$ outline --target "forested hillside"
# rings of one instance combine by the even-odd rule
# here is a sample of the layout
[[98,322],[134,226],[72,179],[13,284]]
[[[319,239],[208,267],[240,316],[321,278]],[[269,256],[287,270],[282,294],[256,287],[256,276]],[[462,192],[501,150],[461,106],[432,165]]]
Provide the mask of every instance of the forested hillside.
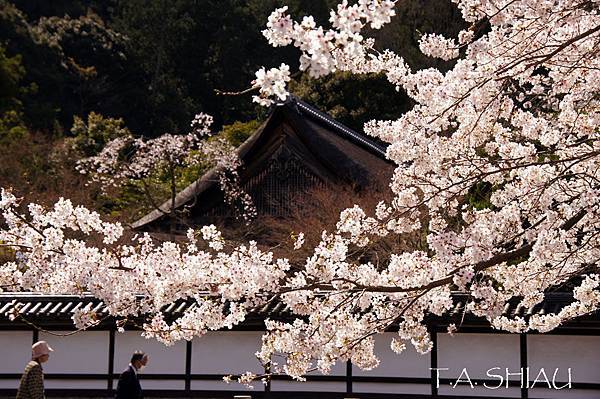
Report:
[[[268,111],[251,102],[251,94],[227,95],[222,92],[240,92],[250,87],[256,70],[284,62],[296,67],[298,55],[293,49],[273,49],[261,35],[270,12],[284,2],[275,0],[126,0],[66,0],[49,2],[45,0],[0,0],[0,186],[12,186],[31,199],[46,202],[65,195],[107,213],[126,213],[133,217],[130,205],[136,202],[136,187],[113,197],[99,194],[98,187],[90,186],[74,169],[75,160],[96,152],[122,128],[136,135],[154,137],[167,133],[186,133],[195,114],[203,112],[214,116],[214,130],[223,129],[232,144],[237,145],[248,136]],[[370,118],[393,118],[410,108],[409,99],[401,92],[396,92],[382,77],[367,75],[358,80],[340,74],[316,80],[297,72],[291,85],[292,92],[357,130]],[[402,52],[412,67],[450,67],[419,53],[417,41],[422,34],[435,31],[454,37],[463,25],[458,11],[449,0],[410,0],[398,5],[394,22],[377,32],[378,46]],[[319,23],[327,23],[333,0],[285,1],[294,15],[313,14]]]

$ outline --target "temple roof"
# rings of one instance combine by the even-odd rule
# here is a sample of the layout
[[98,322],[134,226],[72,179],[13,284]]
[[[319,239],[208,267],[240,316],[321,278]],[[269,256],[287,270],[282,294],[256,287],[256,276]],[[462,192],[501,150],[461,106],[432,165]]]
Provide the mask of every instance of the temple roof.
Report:
[[[386,145],[377,140],[340,123],[327,114],[292,96],[287,102],[273,106],[266,120],[251,137],[236,150],[242,163],[239,173],[241,187],[251,195],[259,210],[267,207],[268,199],[274,198],[279,201],[294,201],[294,195],[307,189],[316,182],[333,185],[342,184],[360,190],[372,185],[388,184],[394,165],[386,159]],[[218,169],[214,167],[176,195],[175,204],[176,209],[186,208],[195,220],[222,205],[223,201],[217,178]],[[132,224],[133,229],[155,231],[170,209],[171,201],[165,201],[159,209],[151,212]]]

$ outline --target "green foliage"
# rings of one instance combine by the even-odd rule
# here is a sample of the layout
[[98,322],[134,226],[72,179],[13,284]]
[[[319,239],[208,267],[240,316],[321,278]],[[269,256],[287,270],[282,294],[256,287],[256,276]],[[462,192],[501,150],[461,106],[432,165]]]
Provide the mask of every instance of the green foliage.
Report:
[[[138,219],[154,209],[170,198],[171,192],[171,173],[165,169],[158,169],[150,176],[143,180],[136,180],[132,179],[114,192],[106,193],[100,196],[100,204],[102,212],[116,218],[134,221]],[[179,167],[174,171],[176,178],[176,188],[178,192],[185,188],[191,184],[207,171],[209,165],[196,165],[187,167]]]
[[469,190],[467,197],[468,202],[474,209],[481,210],[485,209],[492,208],[493,204],[492,206],[490,199],[493,192],[493,188],[492,184],[488,182],[481,181],[476,184],[472,186]]
[[91,112],[88,116],[87,122],[75,115],[71,132],[73,136],[72,141],[73,148],[80,152],[86,157],[96,155],[107,143],[115,138],[128,136],[132,133],[125,127],[123,119],[106,118],[96,112]]
[[[144,91],[144,108],[147,112],[147,127],[152,135],[176,131],[188,124],[199,105],[191,96],[188,83],[183,79],[178,66],[187,63],[186,59],[193,58],[196,63],[198,61],[189,48],[185,50],[185,43],[197,23],[192,16],[193,8],[197,7],[192,2],[159,0],[155,1],[133,0],[120,3],[113,26],[129,38],[127,49],[132,61],[138,65]],[[197,73],[202,69],[201,64],[196,64],[195,68]],[[198,47],[202,48],[202,43],[198,43]]]
[[108,18],[118,0],[50,0],[13,0],[12,2],[21,10],[22,10],[30,21],[34,21],[38,20],[42,17],[57,16],[63,16],[68,15],[74,18],[87,14],[91,12],[100,15],[104,18]]
[[26,70],[22,66],[20,56],[8,57],[4,47],[0,45],[0,144],[19,139],[25,136],[26,130],[22,118],[22,95],[28,91],[24,88],[20,84]]
[[0,36],[6,39],[7,54],[20,56],[26,72],[23,81],[25,85],[37,89],[23,97],[25,123],[34,129],[53,131],[55,126],[70,126],[74,115],[85,115],[93,110],[109,116],[119,116],[122,111],[135,106],[128,92],[121,90],[123,80],[127,81],[129,70],[124,51],[125,36],[109,29],[101,18],[94,14],[84,15],[74,18],[66,15],[43,17],[36,21],[28,21],[27,16],[12,4],[4,0],[0,0]]
[[5,48],[0,45],[0,110],[2,111],[16,107],[21,105],[18,98],[21,93],[20,85],[19,84],[25,73],[25,70],[21,63],[21,56],[17,55],[12,57],[7,56]]
[[22,121],[20,113],[14,110],[10,110],[4,112],[0,118],[0,145],[4,145],[8,142],[12,142],[23,139],[27,134],[27,130]]
[[[250,101],[250,96],[218,96],[217,91],[239,91],[248,88],[256,70],[262,66],[271,67],[274,59],[290,64],[294,70],[298,64],[298,50],[291,48],[271,48],[261,34],[269,14],[276,8],[285,4],[295,19],[311,14],[319,24],[328,24],[329,10],[337,4],[338,0],[301,1],[297,0],[60,0],[49,2],[45,0],[0,0],[0,37],[6,38],[8,55],[21,55],[26,72],[24,85],[37,84],[38,94],[24,97],[24,118],[28,126],[52,132],[56,124],[69,127],[75,115],[82,117],[93,111],[112,117],[121,117],[132,130],[148,136],[185,131],[196,112],[205,112],[214,116],[217,127],[243,120],[260,119],[267,112]],[[360,129],[371,111],[374,118],[396,117],[410,106],[405,96],[395,93],[381,76],[364,77],[355,83],[346,76],[338,75],[313,82],[303,75],[294,89],[301,97],[323,108],[353,127]],[[419,52],[417,42],[421,33],[437,31],[454,37],[464,25],[455,6],[449,0],[406,0],[397,5],[397,16],[381,30],[371,32],[376,36],[378,48],[400,51],[414,68],[435,66],[444,69],[452,64],[427,58]],[[386,90],[379,98],[368,100],[369,86]]]
[[131,181],[115,192],[109,194],[105,193],[99,196],[99,207],[102,213],[117,219],[124,220],[128,219],[132,221],[137,219],[153,209],[150,205],[147,204],[147,199],[141,182]]
[[201,111],[215,116],[215,126],[255,118],[258,107],[250,101],[250,96],[219,96],[216,91],[238,91],[248,88],[256,70],[263,64],[268,65],[277,52],[262,37],[260,31],[267,18],[259,20],[251,6],[240,0],[186,0],[166,1],[128,0],[119,3],[111,27],[129,37],[127,51],[131,63],[139,66],[139,85],[144,93],[140,97],[146,114],[142,120],[136,115],[134,125],[127,119],[128,126],[137,129],[137,124],[148,136],[166,132],[185,131],[194,115]]
[[0,35],[3,39],[7,54],[20,57],[25,73],[22,79],[22,85],[33,89],[21,97],[25,112],[23,118],[27,125],[36,129],[44,129],[50,131],[55,124],[59,108],[60,83],[57,79],[60,75],[59,61],[54,51],[45,46],[40,45],[37,41],[31,27],[24,14],[8,1],[0,0]]
[[247,122],[241,122],[237,121],[232,124],[223,126],[222,133],[227,140],[232,146],[237,147],[243,143],[247,139],[257,130],[260,125],[260,122],[256,120],[252,120]]
[[129,97],[126,92],[121,92],[121,85],[119,81],[127,71],[124,49],[126,37],[108,28],[98,16],[91,14],[75,18],[65,17],[43,17],[31,29],[38,45],[50,49],[56,58],[58,72],[56,76],[57,82],[52,83],[60,85],[60,96],[68,101],[61,101],[61,110],[59,117],[60,123],[68,127],[74,115],[85,115],[93,110],[109,116],[118,116],[122,109],[127,109]]

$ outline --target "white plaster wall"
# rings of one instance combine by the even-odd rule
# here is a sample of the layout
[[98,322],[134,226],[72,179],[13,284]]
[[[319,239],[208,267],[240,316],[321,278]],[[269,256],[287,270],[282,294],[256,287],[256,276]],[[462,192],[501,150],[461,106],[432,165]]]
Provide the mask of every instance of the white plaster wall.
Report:
[[[39,340],[45,340],[55,351],[51,353],[49,361],[44,366],[44,373],[97,373],[106,374],[108,370],[109,344],[109,335],[107,331],[86,331],[66,336],[57,336],[42,332],[39,335]],[[64,334],[69,332],[58,331],[54,333]]]
[[529,398],[534,399],[595,399],[600,398],[600,390],[569,389],[565,389],[559,390],[539,388],[529,389]]
[[[427,395],[431,394],[430,384],[409,384],[377,383],[353,382],[353,392],[357,393],[377,393],[400,394],[416,394]],[[352,396],[350,393],[348,396]]]
[[449,385],[440,385],[438,392],[439,395],[444,395],[461,397],[478,396],[488,398],[498,397],[509,398],[520,398],[520,387],[514,387],[494,389],[490,389],[479,386],[474,386],[472,389],[468,384],[464,385],[460,384],[453,388]]
[[[32,331],[0,331],[0,373],[21,373],[30,359],[31,357],[31,348],[33,336]],[[4,381],[0,380],[1,385]]]
[[[346,362],[337,362],[333,367],[332,365],[331,371],[326,375],[335,376],[345,376],[346,374]],[[313,374],[320,375],[324,375],[321,373],[311,373]]]
[[534,379],[543,367],[550,380],[558,367],[556,382],[568,382],[568,368],[571,368],[572,382],[600,383],[600,337],[592,336],[542,335],[527,335],[528,362],[530,369],[531,379]]
[[280,391],[295,391],[318,392],[346,392],[346,382],[324,382],[318,381],[312,382],[304,381],[306,382],[292,381],[273,381],[271,384],[271,391],[275,392]]
[[[139,331],[126,331],[125,333],[115,333],[115,353],[114,372],[119,373],[127,367],[134,351],[140,350],[149,355],[149,363],[142,373],[151,374],[181,374],[185,373],[185,353],[186,345],[185,341],[180,341],[168,347],[154,339],[144,339]],[[144,387],[149,387],[157,382],[145,380]],[[159,381],[160,385],[169,386],[169,381]]]
[[211,381],[205,380],[191,380],[191,390],[209,390],[232,391],[247,391],[250,395],[254,392],[260,392],[264,390],[263,384],[259,382],[251,384],[254,388],[250,389],[241,384],[234,382],[228,384],[223,381],[219,381],[215,380]]
[[[260,349],[262,333],[251,331],[226,331],[224,332],[210,332],[199,338],[194,339],[192,346],[192,374],[214,374],[219,375],[238,374],[247,371],[258,373],[265,372],[254,354]],[[273,381],[271,385],[273,391],[279,390],[302,391],[345,391],[345,383],[327,382],[301,382]],[[226,384],[220,381],[191,380],[191,388],[201,390],[244,390],[243,386],[237,383]],[[345,375],[346,369],[346,363],[340,363],[335,365],[329,375]],[[262,383],[255,383],[253,391],[261,391],[265,388]]]
[[7,380],[1,379],[0,382],[0,389],[17,389],[19,385],[20,380]]
[[[516,373],[519,369],[519,336],[507,334],[438,334],[438,367],[449,367],[450,371],[441,371],[440,378],[457,378],[465,367],[472,379],[486,378],[485,372],[492,367],[508,368]],[[558,380],[563,381],[567,367],[571,367],[573,382],[600,383],[600,337],[586,336],[528,335],[528,363],[533,377],[542,366],[550,377],[555,368],[561,369]],[[211,332],[193,342],[192,351],[192,373],[225,375],[248,371],[263,372],[254,354],[260,347],[261,332],[228,332]],[[40,332],[39,339],[48,341],[55,351],[44,368],[46,373],[107,373],[109,332],[101,331],[90,331],[62,337]],[[126,367],[134,350],[142,350],[149,354],[150,362],[145,374],[185,374],[185,341],[168,348],[156,341],[143,339],[138,332],[126,332],[115,336],[115,373]],[[376,352],[382,362],[376,370],[364,371],[354,367],[353,374],[357,376],[410,377],[429,377],[430,355],[419,355],[409,343],[403,354],[397,355],[388,347],[394,333],[387,333],[376,337]],[[28,331],[0,331],[0,373],[21,373],[30,355],[32,333]],[[354,382],[353,389],[357,394],[364,393],[430,394],[430,386],[423,384],[394,384]],[[274,391],[345,392],[346,382],[311,382],[273,381],[270,388]],[[473,389],[463,384],[454,388],[443,384],[439,389],[439,394],[463,397],[479,395],[487,397],[518,397],[521,391],[516,387],[493,390],[478,386]],[[530,398],[559,399],[581,399],[600,398],[600,391],[576,389],[554,390],[536,388],[529,391]],[[106,381],[88,380],[45,380],[46,388],[106,389]],[[229,385],[219,381],[193,381],[190,387],[195,390],[244,390],[244,386],[234,383]],[[184,389],[184,380],[147,380],[142,378],[143,389]],[[0,388],[17,389],[19,380],[0,380]],[[332,375],[345,375],[345,363],[335,365]],[[248,390],[249,394],[265,389],[261,383],[255,383],[255,390]]]
[[254,355],[260,348],[262,332],[247,331],[227,331],[225,332],[210,332],[199,338],[194,339],[192,345],[192,363],[191,368],[192,374],[220,374],[225,375],[242,373],[246,371],[250,371],[261,374],[264,370]]
[[107,380],[52,380],[45,378],[44,383],[45,389],[107,389]]
[[391,350],[390,345],[392,338],[397,337],[397,333],[378,334],[375,338],[375,352],[380,360],[379,366],[373,370],[368,371],[362,370],[353,365],[353,375],[358,376],[414,377],[421,377],[430,378],[430,354],[422,355],[418,353],[410,342],[406,342],[406,348],[401,354],[397,354]]
[[[446,334],[438,334],[438,368],[446,367],[450,370],[440,370],[440,378],[458,378],[465,368],[469,379],[490,379],[494,382],[489,384],[495,386],[499,382],[497,378],[490,378],[486,374],[489,369],[499,367],[500,371],[496,369],[490,373],[499,374],[506,378],[506,368],[512,373],[520,373],[520,356],[519,335],[514,334],[485,334],[461,333],[452,335]],[[516,397],[520,396],[520,388],[516,387],[493,389],[476,386],[472,389],[468,384],[464,385],[462,383],[453,388],[449,385],[439,385],[439,394],[462,396],[462,397],[479,395],[489,397]],[[509,376],[510,380],[519,380],[520,376]],[[468,378],[463,374],[461,380]]]
[[[465,367],[471,379],[483,378],[488,379],[486,375],[487,370],[494,367],[499,367],[504,370],[508,368],[510,372],[520,372],[520,355],[519,336],[511,334],[481,334],[465,333],[452,336],[448,334],[438,334],[438,368],[448,367],[448,371],[440,371],[440,378],[458,378]],[[518,376],[509,379],[519,380]]]
[[[147,390],[151,389],[162,390],[160,389],[167,390],[181,390],[185,389],[185,380],[153,380],[143,379],[143,374],[140,380],[140,383],[143,389]],[[113,384],[114,388],[116,388],[117,380],[115,380]],[[150,372],[147,373],[150,374]]]

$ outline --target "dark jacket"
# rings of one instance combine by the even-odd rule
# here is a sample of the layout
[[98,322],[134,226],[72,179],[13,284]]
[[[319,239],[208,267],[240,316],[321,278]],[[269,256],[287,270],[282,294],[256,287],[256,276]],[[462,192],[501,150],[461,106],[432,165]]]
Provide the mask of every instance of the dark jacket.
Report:
[[27,365],[22,376],[16,398],[19,399],[44,399],[44,394],[43,371],[41,365],[32,359]]
[[115,399],[143,399],[142,389],[140,384],[136,372],[130,364],[121,374],[118,383],[116,391]]

